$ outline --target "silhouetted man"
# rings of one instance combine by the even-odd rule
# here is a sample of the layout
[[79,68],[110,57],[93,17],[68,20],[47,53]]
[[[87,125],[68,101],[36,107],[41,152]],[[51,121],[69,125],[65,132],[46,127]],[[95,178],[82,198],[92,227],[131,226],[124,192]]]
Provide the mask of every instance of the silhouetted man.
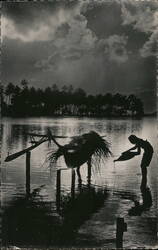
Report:
[[146,140],[141,139],[134,135],[130,135],[128,138],[131,143],[136,145],[130,149],[129,150],[129,151],[137,149],[137,154],[139,155],[141,153],[141,149],[145,150],[144,151],[141,163],[142,179],[141,186],[141,190],[146,188],[147,184],[147,168],[149,165],[152,159],[153,153],[154,152],[153,149],[152,145]]

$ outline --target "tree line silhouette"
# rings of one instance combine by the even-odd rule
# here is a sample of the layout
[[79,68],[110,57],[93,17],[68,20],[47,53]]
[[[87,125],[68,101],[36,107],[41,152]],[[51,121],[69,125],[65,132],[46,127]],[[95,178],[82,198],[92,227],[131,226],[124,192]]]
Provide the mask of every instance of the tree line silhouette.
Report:
[[1,112],[3,116],[58,116],[62,115],[75,116],[96,116],[100,117],[121,116],[142,116],[144,113],[143,103],[139,98],[132,94],[128,96],[124,95],[118,93],[113,95],[110,93],[94,95],[88,95],[83,89],[79,88],[74,89],[71,85],[67,86],[65,85],[59,89],[57,85],[53,84],[51,87],[41,88],[36,88],[29,85],[28,81],[22,80],[19,86],[9,82],[7,86],[1,84],[0,86],[1,108]]

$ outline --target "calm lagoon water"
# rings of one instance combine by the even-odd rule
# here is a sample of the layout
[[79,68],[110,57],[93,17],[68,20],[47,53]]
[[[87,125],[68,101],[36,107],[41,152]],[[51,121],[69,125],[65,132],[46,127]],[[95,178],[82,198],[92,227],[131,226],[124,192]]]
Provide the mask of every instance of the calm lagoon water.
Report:
[[[157,198],[157,122],[156,118],[144,118],[140,120],[122,119],[61,118],[35,118],[17,119],[3,118],[1,122],[2,156],[1,173],[2,177],[1,188],[1,204],[3,209],[2,220],[2,229],[3,245],[30,246],[49,246],[100,247],[115,248],[116,220],[117,217],[123,217],[127,223],[128,230],[124,234],[124,248],[147,247],[145,248],[156,247],[157,241],[156,234]],[[26,197],[25,184],[25,155],[22,156],[8,163],[4,162],[6,156],[26,148],[30,145],[30,139],[27,133],[34,133],[45,134],[49,127],[54,135],[67,136],[79,135],[93,130],[97,132],[101,135],[106,135],[106,139],[111,143],[111,149],[113,156],[100,162],[99,170],[93,165],[92,170],[91,186],[87,186],[87,166],[85,163],[81,168],[82,186],[79,186],[76,177],[75,195],[75,199],[72,199],[71,192],[71,169],[66,169],[61,171],[61,209],[57,212],[56,205],[56,168],[66,168],[63,157],[58,161],[57,165],[50,168],[49,164],[46,160],[49,152],[56,149],[55,144],[48,145],[47,141],[31,152],[31,193],[30,197]],[[144,194],[141,193],[140,188],[141,178],[140,163],[142,155],[134,158],[128,161],[113,163],[113,160],[117,158],[121,153],[132,146],[127,139],[130,134],[134,134],[151,142],[155,151],[152,161],[148,170],[148,185],[150,189]],[[62,145],[68,143],[70,138],[57,140]],[[134,202],[139,202],[136,207]]]

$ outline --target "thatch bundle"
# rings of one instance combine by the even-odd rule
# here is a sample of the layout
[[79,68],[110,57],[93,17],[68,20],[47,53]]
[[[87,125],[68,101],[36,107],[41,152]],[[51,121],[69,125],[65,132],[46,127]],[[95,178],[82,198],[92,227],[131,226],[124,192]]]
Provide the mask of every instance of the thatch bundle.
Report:
[[100,135],[93,131],[92,131],[79,136],[74,136],[70,142],[70,143],[63,146],[59,145],[53,138],[53,140],[59,148],[56,152],[52,152],[49,158],[52,161],[56,162],[60,156],[64,156],[65,161],[68,167],[75,168],[73,167],[78,167],[85,163],[86,162],[91,159],[92,155],[96,160],[101,158],[102,157],[107,157],[111,154],[110,147],[109,143],[104,139]]

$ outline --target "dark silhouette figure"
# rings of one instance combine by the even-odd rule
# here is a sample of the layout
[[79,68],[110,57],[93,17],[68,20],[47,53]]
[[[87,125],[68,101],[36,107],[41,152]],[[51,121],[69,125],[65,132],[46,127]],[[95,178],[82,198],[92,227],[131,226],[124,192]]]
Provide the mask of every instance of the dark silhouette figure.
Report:
[[152,145],[146,140],[141,139],[134,135],[130,135],[128,139],[133,144],[135,144],[135,146],[130,149],[129,150],[129,151],[137,149],[136,153],[138,154],[136,155],[140,155],[141,151],[142,148],[144,151],[141,163],[142,178],[141,185],[141,190],[145,190],[147,186],[147,168],[149,165],[152,159],[153,153],[154,152],[153,149]]
[[138,216],[140,215],[145,211],[149,210],[152,205],[152,197],[151,192],[149,188],[144,188],[146,189],[142,190],[142,196],[143,202],[141,205],[139,201],[134,201],[135,205],[134,207],[133,207],[128,211],[129,215]]

